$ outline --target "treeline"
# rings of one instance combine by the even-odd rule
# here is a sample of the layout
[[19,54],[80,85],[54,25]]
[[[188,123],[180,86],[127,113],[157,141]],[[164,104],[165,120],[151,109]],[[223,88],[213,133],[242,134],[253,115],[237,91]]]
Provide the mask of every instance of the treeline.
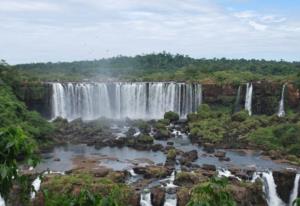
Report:
[[[259,60],[251,59],[253,60],[239,59],[234,60],[225,58],[219,59],[196,59],[178,54],[174,55],[164,52],[162,53],[154,54],[138,55],[133,57],[119,56],[111,58],[89,61],[62,62],[54,63],[39,63],[14,65],[14,67],[23,73],[39,80],[71,80],[94,79],[101,79],[102,76],[114,77],[119,79],[134,80],[175,80],[182,81],[189,80],[193,81],[209,79],[213,81],[219,81],[223,79],[231,81],[231,77],[235,80],[262,79],[267,78],[267,79],[287,76],[288,80],[300,72],[300,62],[273,61]],[[246,79],[240,78],[247,75]],[[215,78],[215,73],[217,77]]]

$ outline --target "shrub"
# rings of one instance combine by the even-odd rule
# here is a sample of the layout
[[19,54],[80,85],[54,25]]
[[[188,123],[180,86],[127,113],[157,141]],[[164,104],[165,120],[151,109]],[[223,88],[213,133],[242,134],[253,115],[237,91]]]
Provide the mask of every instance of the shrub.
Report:
[[171,122],[175,122],[179,120],[179,115],[177,113],[170,111],[168,113],[167,111],[164,115],[164,119],[166,119],[170,121]]
[[231,195],[226,188],[228,183],[227,179],[223,179],[213,178],[208,182],[207,182],[200,184],[193,188],[191,196],[191,200],[189,202],[187,206],[201,206],[199,205],[208,206],[218,205],[227,206],[235,206],[236,204]]
[[242,122],[246,120],[249,116],[248,111],[247,113],[244,109],[243,111],[238,112],[232,115],[231,120],[232,118],[232,121]]
[[169,151],[168,149],[167,158],[167,159],[174,160],[176,159],[176,150],[174,149],[170,149]]
[[212,112],[209,106],[210,105],[204,104],[202,104],[198,107],[197,114],[200,119],[205,119],[207,118],[212,117]]

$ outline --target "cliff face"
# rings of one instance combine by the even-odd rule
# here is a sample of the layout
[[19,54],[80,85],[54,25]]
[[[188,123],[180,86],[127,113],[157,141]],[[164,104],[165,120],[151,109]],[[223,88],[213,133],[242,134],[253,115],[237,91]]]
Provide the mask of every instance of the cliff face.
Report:
[[15,89],[15,92],[18,98],[25,103],[29,110],[33,110],[38,112],[44,117],[48,119],[52,118],[51,117],[51,103],[52,89],[51,85],[47,84],[43,84],[37,83],[39,84],[25,84]]
[[[240,86],[240,98],[237,102],[237,94],[239,86],[235,85],[202,84],[203,101],[202,102],[216,107],[220,106],[225,107],[230,107],[231,111],[244,109],[246,90],[246,84]],[[253,82],[253,87],[252,110],[253,114],[259,114],[272,115],[278,113],[279,102],[281,98],[282,84],[267,82]],[[37,111],[47,118],[51,118],[51,103],[52,89],[50,84],[27,84],[29,85],[24,85],[16,89],[16,93],[20,100],[24,101],[29,109]],[[288,110],[299,111],[300,101],[300,91],[292,84],[287,84],[285,92],[285,109]]]

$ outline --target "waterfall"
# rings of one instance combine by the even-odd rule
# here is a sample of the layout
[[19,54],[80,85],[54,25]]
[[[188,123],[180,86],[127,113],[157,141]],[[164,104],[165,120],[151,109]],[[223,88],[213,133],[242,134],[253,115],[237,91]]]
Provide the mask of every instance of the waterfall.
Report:
[[294,200],[297,199],[299,191],[299,184],[300,178],[300,174],[296,174],[294,183],[294,187],[290,196],[289,205],[292,206]]
[[36,192],[38,192],[40,188],[41,184],[41,179],[42,178],[38,177],[33,181],[32,185],[34,189],[33,193],[32,191],[31,194],[31,199],[34,199],[36,194]]
[[0,206],[5,206],[5,202],[3,198],[2,198],[0,194]]
[[273,173],[271,172],[265,172],[261,174],[264,182],[264,186],[263,189],[266,196],[266,199],[269,206],[282,206],[286,205],[280,198],[277,193],[276,190],[276,185],[273,177]]
[[237,94],[235,103],[234,108],[234,112],[238,112],[240,109],[240,100],[241,90],[241,86],[239,86],[237,92]]
[[253,87],[252,83],[247,83],[246,91],[245,106],[245,110],[248,111],[248,112],[251,117],[252,113],[252,99]]
[[165,202],[164,201],[164,206],[176,206],[177,204],[177,199],[176,194],[177,193],[173,194],[166,193]]
[[77,118],[81,118],[85,120],[92,120],[100,117],[104,117],[116,119],[130,118],[133,119],[157,119],[162,118],[165,112],[169,111],[173,111],[179,114],[181,118],[185,118],[188,113],[191,113],[196,111],[202,100],[202,87],[198,84],[191,84],[168,82],[147,83],[145,82],[132,83],[124,82],[117,82],[113,83],[52,83],[52,118],[61,117],[69,120],[73,120]]
[[141,193],[140,201],[140,205],[143,206],[152,206],[151,199],[151,195],[150,191],[146,190]]
[[281,99],[279,104],[279,108],[278,112],[277,116],[278,114],[278,117],[284,117],[285,115],[284,102],[285,90],[286,84],[284,84],[282,88]]

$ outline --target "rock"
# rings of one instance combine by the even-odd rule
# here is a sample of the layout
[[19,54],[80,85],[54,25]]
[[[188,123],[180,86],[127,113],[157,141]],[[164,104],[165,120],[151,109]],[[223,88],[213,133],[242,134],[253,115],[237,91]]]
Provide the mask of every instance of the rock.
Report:
[[149,179],[152,178],[160,178],[167,177],[168,173],[169,173],[166,167],[162,166],[148,166],[146,167],[135,167],[134,169],[135,173],[145,176],[143,177]]
[[209,143],[204,143],[203,146],[203,150],[208,153],[214,153],[215,149],[213,144]]
[[294,186],[294,182],[296,174],[294,171],[289,170],[286,170],[282,171],[273,171],[273,175],[275,183],[277,186],[277,188],[276,189],[279,196],[285,203],[288,203],[289,201],[290,193],[291,192]]
[[52,161],[61,161],[60,158],[56,158]]
[[212,171],[216,171],[216,166],[214,165],[207,164],[203,164],[202,167],[202,169]]
[[156,151],[162,151],[164,149],[163,145],[159,144],[155,144],[151,146],[151,150],[155,152]]
[[111,170],[107,168],[104,167],[102,168],[92,170],[92,172],[95,178],[96,177],[104,177],[108,175]]
[[188,203],[190,199],[190,192],[188,188],[183,188],[185,187],[181,188],[177,191],[177,206],[186,206]]
[[219,161],[230,161],[230,158],[228,157],[219,157],[219,159],[218,157]]
[[167,145],[173,146],[174,144],[174,142],[167,142]]
[[164,204],[165,196],[165,192],[164,188],[160,187],[155,187],[157,188],[152,188],[151,191],[151,198],[152,196],[151,201],[153,206],[163,206]]
[[197,150],[193,150],[188,152],[183,153],[181,158],[180,161],[181,164],[184,165],[188,166],[192,164],[191,163],[197,160],[198,158],[198,154]]
[[220,158],[224,158],[226,156],[226,152],[222,151],[218,151],[214,153],[214,156]]
[[175,179],[174,184],[183,187],[192,187],[196,184],[197,184],[205,179],[206,180],[207,178],[201,175],[203,174],[199,173],[183,172],[182,172],[177,174]]

